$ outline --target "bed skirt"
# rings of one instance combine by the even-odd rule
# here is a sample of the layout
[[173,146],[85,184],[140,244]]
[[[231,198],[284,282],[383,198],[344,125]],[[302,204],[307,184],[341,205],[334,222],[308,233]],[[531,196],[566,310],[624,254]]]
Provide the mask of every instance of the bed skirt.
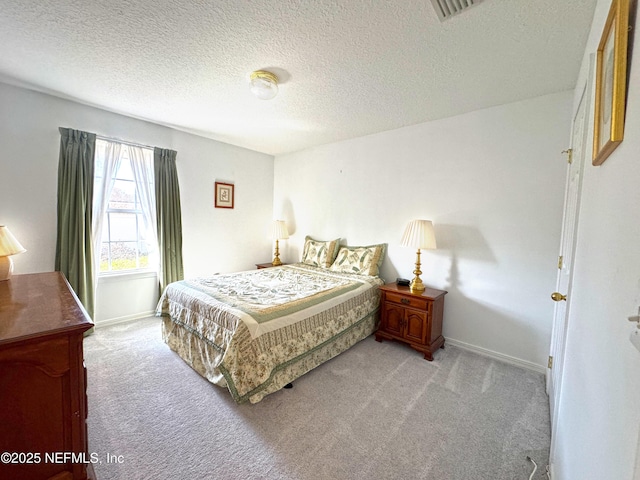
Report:
[[[290,341],[280,346],[275,354],[275,363],[268,373],[260,364],[273,363],[274,351],[270,352],[271,362],[267,359],[258,359],[257,385],[255,372],[245,371],[245,367],[238,365],[239,360],[234,356],[233,341],[226,352],[218,346],[184,324],[169,317],[163,316],[162,333],[164,342],[197,372],[212,383],[227,388],[237,403],[257,403],[267,395],[277,391],[314,368],[345,351],[374,332],[379,321],[378,308],[375,309],[329,338],[323,339],[323,335],[316,332],[307,338],[307,342],[319,337],[321,341],[309,348],[303,347],[299,348]],[[246,341],[251,341],[247,331],[245,335],[239,334]],[[256,357],[256,348],[249,348]],[[337,318],[336,323],[343,323]]]

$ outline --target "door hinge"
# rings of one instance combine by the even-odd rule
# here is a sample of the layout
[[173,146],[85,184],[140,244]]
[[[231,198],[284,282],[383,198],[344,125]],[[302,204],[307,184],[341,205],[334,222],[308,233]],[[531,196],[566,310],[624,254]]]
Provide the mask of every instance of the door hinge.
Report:
[[559,256],[558,261],[558,269],[561,270],[562,270],[563,266],[563,256]]
[[570,149],[564,150],[560,153],[566,153],[568,157],[567,159],[569,164],[572,164],[572,155],[573,151],[572,148],[568,148]]
[[549,356],[548,359],[548,369],[552,369],[553,365],[553,356]]

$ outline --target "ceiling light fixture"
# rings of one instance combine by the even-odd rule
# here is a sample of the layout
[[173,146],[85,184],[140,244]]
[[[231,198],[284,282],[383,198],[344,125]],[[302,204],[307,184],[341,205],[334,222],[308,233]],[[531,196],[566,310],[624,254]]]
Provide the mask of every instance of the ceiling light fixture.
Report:
[[262,70],[253,71],[250,76],[251,91],[258,99],[267,100],[274,98],[278,92],[278,77],[274,74],[270,72]]

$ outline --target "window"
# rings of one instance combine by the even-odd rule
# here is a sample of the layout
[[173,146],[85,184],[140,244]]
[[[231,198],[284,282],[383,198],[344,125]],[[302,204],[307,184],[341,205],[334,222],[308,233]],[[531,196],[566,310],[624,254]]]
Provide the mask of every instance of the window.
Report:
[[127,272],[144,269],[157,270],[157,244],[155,230],[155,204],[152,167],[153,163],[153,150],[104,140],[96,140],[96,156],[94,194],[94,235],[101,240],[96,246],[98,270],[100,274],[111,272]]

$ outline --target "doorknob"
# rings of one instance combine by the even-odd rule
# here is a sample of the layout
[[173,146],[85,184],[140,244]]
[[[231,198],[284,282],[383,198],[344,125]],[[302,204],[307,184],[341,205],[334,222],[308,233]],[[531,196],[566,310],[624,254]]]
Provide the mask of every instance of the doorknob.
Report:
[[552,300],[557,302],[562,301],[566,301],[567,297],[558,292],[555,292],[551,294],[551,296]]

